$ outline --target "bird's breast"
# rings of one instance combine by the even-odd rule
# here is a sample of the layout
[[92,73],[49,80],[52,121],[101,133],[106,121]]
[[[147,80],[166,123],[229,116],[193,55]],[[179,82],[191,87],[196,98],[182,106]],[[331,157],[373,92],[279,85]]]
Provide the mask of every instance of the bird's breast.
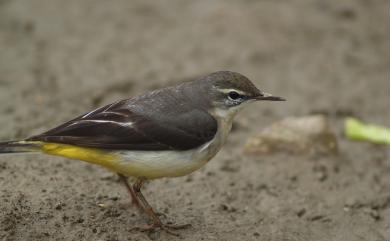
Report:
[[225,143],[232,126],[232,124],[230,121],[218,120],[218,130],[213,139],[209,142],[204,145],[200,148],[199,149],[199,154],[198,154],[200,158],[208,161],[214,157],[219,151],[223,145]]

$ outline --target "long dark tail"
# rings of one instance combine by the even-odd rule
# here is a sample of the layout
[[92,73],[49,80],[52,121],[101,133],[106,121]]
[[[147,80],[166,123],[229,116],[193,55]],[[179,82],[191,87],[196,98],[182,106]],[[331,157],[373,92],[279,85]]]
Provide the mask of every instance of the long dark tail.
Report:
[[36,152],[40,150],[40,146],[38,142],[15,141],[10,141],[8,142],[0,142],[0,154],[13,153],[19,153],[32,152]]

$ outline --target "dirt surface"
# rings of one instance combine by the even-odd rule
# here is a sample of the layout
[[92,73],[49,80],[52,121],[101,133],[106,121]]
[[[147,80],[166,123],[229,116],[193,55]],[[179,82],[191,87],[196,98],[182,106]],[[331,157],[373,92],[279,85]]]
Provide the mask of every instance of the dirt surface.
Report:
[[[157,180],[145,186],[145,194],[153,206],[168,216],[167,221],[193,224],[192,228],[180,231],[181,239],[162,233],[149,234],[131,230],[133,226],[145,224],[145,220],[131,206],[126,191],[114,175],[99,167],[76,161],[44,155],[0,156],[0,240],[262,240],[375,241],[390,240],[390,150],[386,147],[347,141],[342,134],[342,124],[345,116],[355,116],[370,122],[390,126],[389,98],[390,88],[390,0],[335,0],[191,1],[175,0],[171,1],[37,0],[0,0],[0,140],[18,139],[39,133],[84,112],[117,99],[130,97],[148,90],[200,76],[218,70],[233,70],[247,75],[263,90],[286,97],[287,103],[257,103],[240,114],[227,144],[207,166],[187,177]],[[271,123],[289,116],[299,116],[320,112],[329,116],[340,143],[340,155],[311,155],[295,156],[282,153],[270,156],[244,156],[241,151],[247,139]]]

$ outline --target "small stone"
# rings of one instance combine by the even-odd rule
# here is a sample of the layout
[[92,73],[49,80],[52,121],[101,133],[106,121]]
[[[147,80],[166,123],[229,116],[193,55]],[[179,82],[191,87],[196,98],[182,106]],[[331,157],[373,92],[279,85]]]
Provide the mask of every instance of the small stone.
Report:
[[324,115],[311,115],[313,116],[299,117],[291,117],[276,123],[266,128],[256,136],[249,139],[244,148],[244,153],[249,155],[270,154],[281,152],[285,152],[298,155],[311,154],[338,154],[338,145],[336,136],[330,128],[329,120]]
[[108,206],[106,204],[102,203],[98,203],[98,206],[102,208],[106,208]]
[[111,196],[108,198],[113,201],[117,201],[121,198],[119,196],[115,195]]
[[375,220],[377,221],[380,220],[381,217],[378,211],[379,210],[377,210],[370,208],[367,208],[363,209],[364,212],[370,216]]
[[382,219],[381,218],[380,214],[379,214],[378,210],[372,210],[370,213],[370,215],[373,219],[378,220]]
[[296,213],[297,216],[300,217],[304,216],[306,212],[306,209],[305,208],[301,208],[297,210]]
[[309,216],[307,219],[307,220],[312,221],[317,221],[325,218],[325,216],[321,214],[314,214],[316,215]]
[[76,221],[76,223],[83,223],[84,221],[84,219],[82,218],[78,218]]
[[327,178],[327,174],[324,172],[318,172],[316,173],[316,177],[320,182],[321,180],[321,182],[326,180]]
[[62,208],[61,204],[57,204],[55,207],[56,210],[61,210]]
[[222,204],[221,203],[220,208],[222,211],[227,211],[228,210],[228,206],[226,204]]
[[354,197],[349,197],[345,202],[345,207],[348,208],[353,208],[357,207],[359,203],[358,204],[358,200]]
[[220,206],[220,210],[228,212],[234,212],[238,210],[234,207],[230,206],[226,204],[221,204]]

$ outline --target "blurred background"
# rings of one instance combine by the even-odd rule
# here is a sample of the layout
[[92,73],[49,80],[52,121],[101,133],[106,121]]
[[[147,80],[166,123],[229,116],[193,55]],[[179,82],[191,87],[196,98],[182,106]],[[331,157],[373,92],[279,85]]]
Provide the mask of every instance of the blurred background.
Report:
[[[218,156],[203,169],[187,177],[152,182],[146,188],[145,194],[156,208],[167,214],[170,221],[192,223],[194,227],[181,233],[186,240],[390,240],[390,152],[388,147],[348,141],[344,136],[343,124],[346,117],[351,116],[373,123],[390,126],[389,98],[390,88],[390,2],[386,0],[310,0],[172,1],[36,0],[0,0],[0,140],[20,139],[46,130],[87,111],[115,100],[130,97],[152,89],[193,79],[218,70],[232,70],[246,75],[262,90],[287,98],[286,103],[259,103],[241,112],[228,143]],[[98,167],[57,157],[20,155],[0,157],[0,240],[141,240],[173,238],[164,234],[148,234],[131,231],[131,227],[144,222],[131,206],[127,194],[114,175]],[[291,117],[303,118],[320,113],[327,126],[326,130],[338,147],[334,153],[305,151],[294,153],[281,147],[274,153],[245,154],[245,144],[273,123]]]

